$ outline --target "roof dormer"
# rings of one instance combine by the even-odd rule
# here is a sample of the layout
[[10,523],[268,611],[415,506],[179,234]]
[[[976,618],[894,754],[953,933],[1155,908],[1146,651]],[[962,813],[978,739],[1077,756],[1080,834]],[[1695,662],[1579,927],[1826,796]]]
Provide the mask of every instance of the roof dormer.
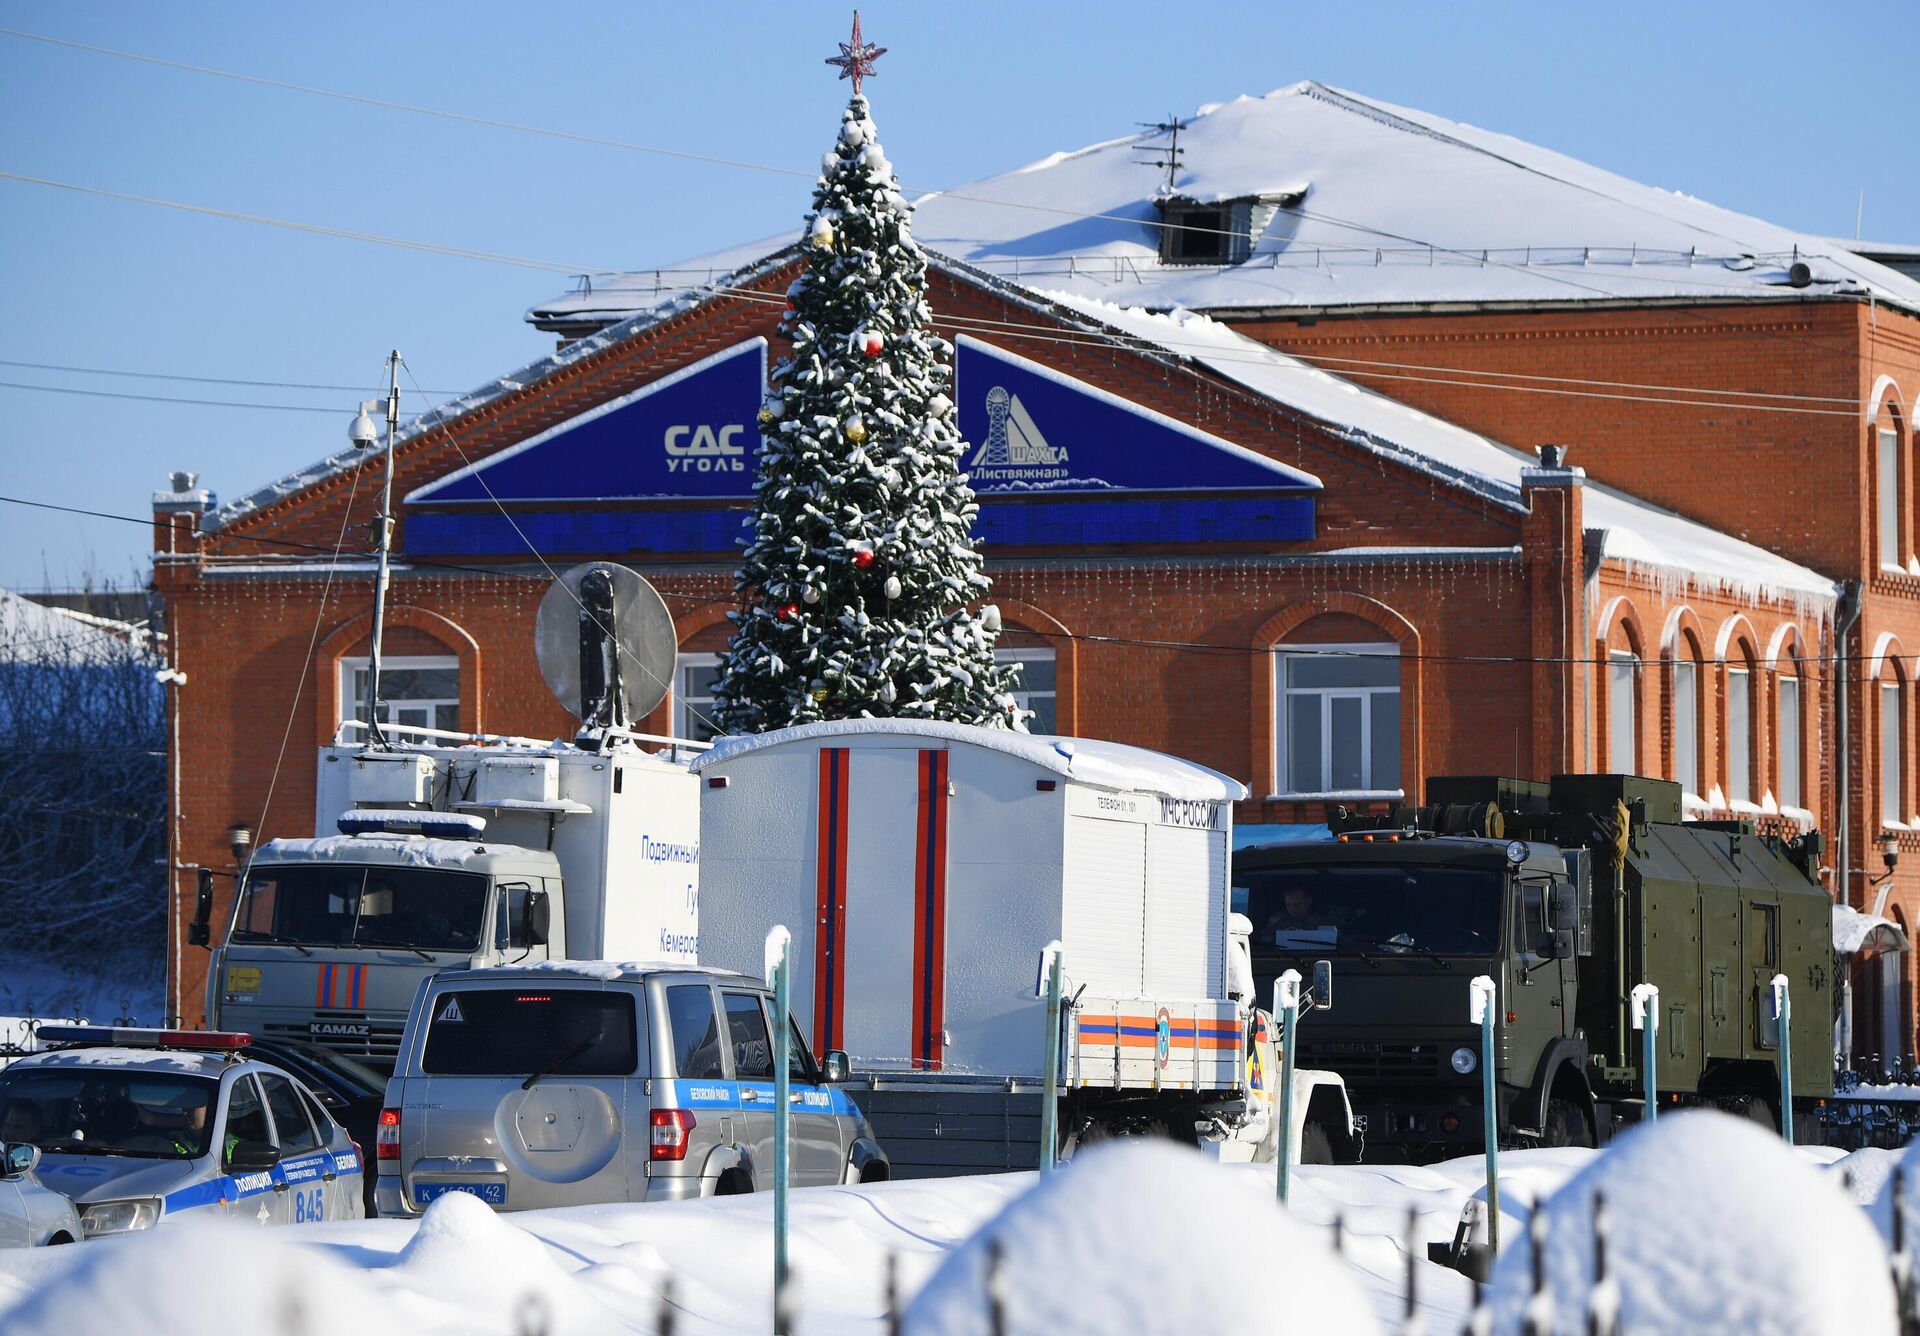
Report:
[[1155,201],[1160,223],[1159,257],[1162,263],[1178,265],[1230,265],[1246,261],[1278,211],[1301,203],[1310,187],[1301,185],[1235,196],[1162,192]]

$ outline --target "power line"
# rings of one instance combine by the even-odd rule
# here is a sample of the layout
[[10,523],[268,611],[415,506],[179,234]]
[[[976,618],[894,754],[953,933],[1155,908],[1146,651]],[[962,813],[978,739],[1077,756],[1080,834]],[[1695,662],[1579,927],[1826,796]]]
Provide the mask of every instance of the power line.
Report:
[[[539,126],[346,92],[96,45],[23,30],[0,28],[0,34],[75,50],[271,88],[484,127],[686,161],[807,179],[817,172]],[[995,199],[948,189],[923,190],[902,183],[900,189],[967,202],[1090,220],[1112,221],[1170,231],[1231,237],[1241,235],[1236,229],[1137,217],[1128,214],[1093,212],[1040,203]],[[1473,250],[1440,246],[1294,206],[1282,206],[1302,217],[1403,242],[1428,251],[1473,257]],[[1176,117],[1170,124],[1155,123],[1147,128],[1158,133],[1181,128]],[[1501,264],[1481,256],[1479,263]],[[1530,272],[1532,267],[1507,265]],[[1627,274],[1622,277],[1645,278],[1649,276]],[[576,267],[568,272],[589,272]]]
[[[263,388],[287,389],[366,394],[378,386],[330,384],[268,380],[256,380],[85,366],[4,359],[0,359],[0,366],[66,373]],[[454,395],[456,391],[430,390],[429,395]]]
[[283,90],[479,126],[702,163],[798,177],[813,177],[816,172],[745,161],[530,125],[301,84],[115,49],[16,29],[0,28],[0,34],[102,55]]
[[268,403],[258,403],[142,394],[72,387],[40,385],[0,380],[0,389],[46,392],[73,396],[183,405],[342,415],[340,408]]
[[428,243],[323,225],[305,223],[128,193],[1,170],[2,179],[236,221],[251,222],[304,233],[368,242],[428,253],[575,275],[584,272],[603,272],[573,264],[562,264],[436,243]]
[[[1,27],[0,34],[98,54],[287,90],[500,129],[744,169],[805,177],[810,172],[528,125],[287,82]],[[552,270],[573,275],[619,271],[553,263],[235,213],[1,172],[0,176],[110,197],[430,252]],[[1500,268],[1559,283],[1608,299],[1633,300],[1631,295],[1579,281],[1550,269],[1489,258],[1491,249],[1442,245],[1292,204],[1279,207],[1297,216],[1494,268]],[[1088,220],[1106,220],[1159,229],[1230,236],[1235,230],[1112,213],[1091,212],[1053,205],[993,199],[952,190],[934,190],[924,194],[1003,208],[1023,209]],[[1680,279],[1673,276],[1625,272],[1614,277],[1725,291],[1726,284]],[[1760,331],[1770,337],[1791,338],[1796,344],[1851,355],[1851,349],[1772,331]],[[1685,318],[1731,330],[1733,323],[1690,308],[1681,311]]]
[[[1043,639],[1128,646],[1161,650],[1240,656],[1270,654],[1281,650],[1294,655],[1349,659],[1389,658],[1399,661],[1483,665],[1599,665],[1611,662],[1610,656],[1544,656],[1439,654],[1424,652],[1375,653],[1366,651],[1328,650],[1311,645],[1281,645],[1262,647],[1237,644],[1049,631],[1025,626],[1021,629]],[[150,527],[153,520],[1,494],[0,502]],[[491,567],[469,566],[423,558],[406,558],[407,567],[461,572],[507,579],[542,580],[540,575]],[[338,551],[325,545],[240,535],[234,541],[293,548],[338,558]],[[1868,654],[1795,655],[1797,664],[1843,664],[1872,659]],[[1706,666],[1752,667],[1750,660],[1739,656],[1716,658],[1702,656],[1682,660]],[[711,596],[661,591],[663,598],[704,604],[716,601]],[[1640,667],[1657,667],[1674,659],[1639,660]],[[535,558],[545,565],[545,559],[528,543]]]

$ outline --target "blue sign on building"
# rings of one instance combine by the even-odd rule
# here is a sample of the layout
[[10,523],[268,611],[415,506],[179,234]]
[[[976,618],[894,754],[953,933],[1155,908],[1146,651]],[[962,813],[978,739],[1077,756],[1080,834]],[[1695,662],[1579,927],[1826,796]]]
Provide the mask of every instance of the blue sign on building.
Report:
[[709,357],[556,426],[524,442],[416,490],[407,499],[412,504],[476,502],[491,506],[493,498],[519,502],[715,498],[749,498],[761,439],[756,420],[766,381],[766,340],[756,338]]
[[[703,360],[409,494],[405,547],[416,556],[525,556],[528,542],[546,557],[732,553],[744,531],[761,438],[756,422],[766,376],[766,341],[756,338]],[[1319,479],[1050,369],[968,337],[957,348],[955,390],[961,431],[969,444],[962,464],[981,500],[978,535],[987,546],[1062,547],[1287,541],[1312,537]]]
[[1180,492],[1233,490],[1319,491],[1318,479],[1086,383],[964,335],[957,343],[956,378],[960,431],[971,447],[963,465],[981,498],[1036,492]]

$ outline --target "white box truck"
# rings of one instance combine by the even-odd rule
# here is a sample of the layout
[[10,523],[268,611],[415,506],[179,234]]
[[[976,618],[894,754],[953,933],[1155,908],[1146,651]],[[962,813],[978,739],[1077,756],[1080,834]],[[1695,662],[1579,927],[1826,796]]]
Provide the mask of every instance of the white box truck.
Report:
[[[378,750],[342,743],[319,750],[315,829],[341,833],[266,842],[249,861],[224,937],[208,965],[208,1026],[318,1042],[379,1067],[392,1063],[420,979],[434,971],[554,959],[634,959],[693,964],[697,958],[700,839],[698,785],[681,759],[649,753],[638,736],[615,733],[592,747],[519,739],[467,743],[441,739]],[[210,892],[204,891],[194,938],[207,945]]]
[[[1234,1143],[1242,1159],[1270,1137],[1275,1058],[1251,994],[1251,968],[1230,969],[1228,874],[1232,802],[1247,792],[1237,781],[1192,763],[1133,747],[936,722],[859,720],[813,724],[717,742],[691,765],[703,784],[702,963],[757,973],[766,931],[778,922],[793,932],[795,1015],[817,1051],[849,1052],[860,1099],[899,1176],[998,1171],[1037,1163],[1047,1010],[1035,987],[1036,961],[1049,942],[1062,942],[1068,986],[1063,1031],[1061,1132],[1072,1141],[1140,1131]],[[1331,1139],[1352,1140],[1339,1078],[1305,1073],[1300,1090],[1324,1083],[1339,1098],[1318,1102]],[[1312,1099],[1295,1100],[1302,1123]]]

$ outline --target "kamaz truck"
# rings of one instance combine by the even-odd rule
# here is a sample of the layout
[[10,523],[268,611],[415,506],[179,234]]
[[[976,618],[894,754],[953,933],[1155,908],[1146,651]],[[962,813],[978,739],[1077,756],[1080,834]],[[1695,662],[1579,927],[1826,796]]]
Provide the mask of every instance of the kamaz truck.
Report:
[[424,977],[444,969],[526,965],[547,960],[643,960],[692,965],[698,959],[699,789],[686,761],[704,745],[633,732],[628,721],[644,717],[663,698],[674,658],[673,623],[658,595],[638,574],[611,563],[586,563],[556,580],[539,607],[535,648],[548,685],[581,719],[574,742],[462,734],[352,720],[319,752],[314,837],[268,840],[247,863],[219,945],[213,947],[211,876],[203,871],[190,942],[213,949],[206,980],[209,1027],[318,1042],[378,1067],[393,1064],[410,1005]]
[[[1298,1033],[1299,1062],[1344,1076],[1372,1159],[1427,1161],[1474,1152],[1483,1146],[1479,1028],[1470,1021],[1470,980],[1482,974],[1495,980],[1498,1126],[1503,1145],[1595,1145],[1645,1114],[1641,1032],[1632,1027],[1631,990],[1643,981],[1659,988],[1655,1085],[1662,1105],[1711,1104],[1777,1127],[1784,1112],[1808,1140],[1815,1101],[1831,1095],[1832,952],[1830,895],[1816,880],[1821,837],[1757,835],[1750,822],[1682,822],[1677,783],[1622,775],[1558,775],[1548,783],[1484,777],[1430,778],[1427,805],[1372,817],[1335,812],[1329,838],[1245,848],[1233,857],[1233,907],[1251,918],[1254,972],[1263,990],[1279,972],[1329,959],[1339,979],[1339,1011],[1304,1018]],[[1770,980],[1783,973],[1791,986],[1793,1109],[1779,1109],[1780,1030],[1770,1007]]]

